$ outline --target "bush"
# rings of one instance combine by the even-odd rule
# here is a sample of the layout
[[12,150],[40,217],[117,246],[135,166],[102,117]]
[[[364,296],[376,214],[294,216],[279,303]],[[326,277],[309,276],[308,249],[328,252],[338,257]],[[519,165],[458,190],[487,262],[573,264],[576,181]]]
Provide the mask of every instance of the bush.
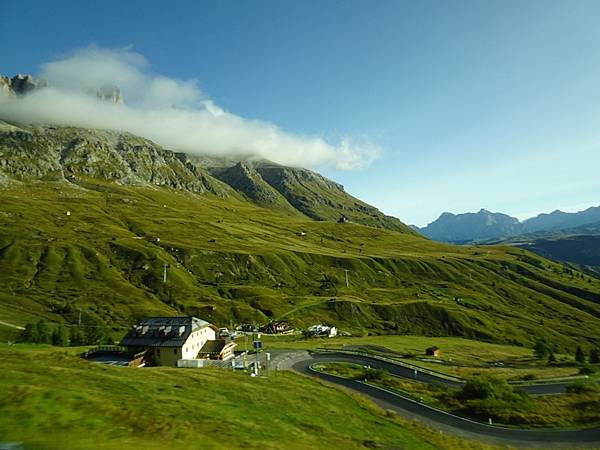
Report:
[[582,349],[581,346],[578,346],[576,350],[575,359],[577,362],[581,363],[585,363],[585,354]]
[[590,375],[595,373],[596,371],[595,367],[585,366],[579,369],[579,374],[584,375]]
[[61,325],[55,329],[52,334],[51,341],[52,339],[52,345],[57,346],[66,347],[69,343],[69,338],[68,331]]
[[387,371],[383,369],[364,368],[361,375],[356,378],[368,381],[381,381],[387,379],[388,375]]
[[580,381],[574,383],[567,386],[566,391],[568,393],[580,394],[591,393],[600,393],[600,387],[595,383],[588,383]]
[[506,382],[508,381],[499,378],[488,376],[477,376],[468,380],[459,393],[459,398],[465,401],[470,400],[481,400],[495,398],[501,398],[510,397],[513,393],[512,387]]
[[480,376],[469,379],[463,388],[458,392],[457,397],[464,404],[462,411],[468,415],[484,420],[491,418],[497,422],[518,424],[523,422],[523,413],[533,409],[533,404],[526,393],[519,391],[514,391],[511,385],[508,384],[506,380],[487,376]]
[[526,374],[521,377],[522,380],[527,381],[535,380],[538,377],[534,374],[529,373],[531,374]]
[[538,339],[534,345],[533,350],[534,356],[537,358],[542,359],[546,357],[549,353],[550,349],[548,345],[545,340],[539,339]]
[[600,363],[600,349],[596,347],[590,350],[589,362],[593,364],[595,364]]

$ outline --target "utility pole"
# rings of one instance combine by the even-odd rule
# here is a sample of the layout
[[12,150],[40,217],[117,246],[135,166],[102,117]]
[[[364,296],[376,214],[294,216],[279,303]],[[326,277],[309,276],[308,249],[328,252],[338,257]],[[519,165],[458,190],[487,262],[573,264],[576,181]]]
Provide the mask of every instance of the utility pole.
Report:
[[349,285],[349,281],[348,274],[349,270],[347,269],[343,269],[345,273],[345,278],[346,286],[348,289]]

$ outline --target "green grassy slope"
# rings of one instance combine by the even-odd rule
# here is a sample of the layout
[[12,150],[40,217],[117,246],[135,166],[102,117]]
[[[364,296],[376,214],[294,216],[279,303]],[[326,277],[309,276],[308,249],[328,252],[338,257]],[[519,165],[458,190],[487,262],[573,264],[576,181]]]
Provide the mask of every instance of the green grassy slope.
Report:
[[[300,327],[324,321],[355,333],[453,335],[490,341],[530,345],[536,336],[544,337],[569,352],[575,344],[600,343],[600,280],[574,272],[566,273],[560,265],[513,247],[458,247],[431,242],[413,234],[353,224],[313,221],[302,216],[292,217],[254,205],[236,196],[223,197],[206,192],[201,194],[161,187],[126,186],[79,177],[78,185],[62,182],[42,182],[12,185],[0,191],[0,319],[11,316],[11,323],[23,324],[34,315],[75,324],[81,307],[84,321],[98,321],[117,327],[127,327],[145,315],[182,313],[197,315],[220,325],[285,318]],[[169,264],[167,283],[162,282],[163,264]],[[348,270],[349,286],[345,285],[344,270]],[[29,311],[18,321],[18,311]]]
[[84,361],[69,353],[41,347],[0,347],[2,369],[0,376],[0,441],[23,442],[28,449],[110,449],[143,448],[147,449],[246,448],[277,449],[338,448],[342,449],[381,448],[430,449],[489,448],[447,437],[387,414],[369,402],[302,376],[289,373],[271,373],[268,378],[251,378],[246,375],[218,369],[189,370],[162,368],[135,369],[100,365]]

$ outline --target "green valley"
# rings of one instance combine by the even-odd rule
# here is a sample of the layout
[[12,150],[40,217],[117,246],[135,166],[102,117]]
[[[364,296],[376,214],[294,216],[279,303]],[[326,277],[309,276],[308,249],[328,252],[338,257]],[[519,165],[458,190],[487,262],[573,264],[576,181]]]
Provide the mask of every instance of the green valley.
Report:
[[[244,194],[169,151],[130,135],[74,129],[14,131],[10,128],[2,134],[1,166],[6,181],[0,193],[0,319],[17,326],[41,318],[68,325],[103,326],[119,335],[144,316],[184,314],[198,316],[222,326],[285,319],[298,329],[324,321],[354,335],[375,334],[406,334],[461,337],[530,347],[536,338],[545,339],[559,351],[573,353],[575,345],[596,346],[600,338],[600,280],[510,246],[455,246],[432,242],[415,234],[406,226],[364,209],[353,209],[351,197],[337,192],[329,200],[317,174],[304,178],[289,167],[285,173],[295,173],[296,185],[285,175],[288,197],[297,184],[299,192],[312,192],[329,212],[317,220],[279,201],[274,209],[259,205]],[[39,169],[19,169],[21,161],[36,153]],[[343,224],[326,216],[334,210],[350,219]],[[14,335],[16,330],[3,327],[3,334]],[[49,177],[48,167],[55,167],[54,177]],[[173,165],[152,163],[158,158]],[[72,153],[76,141],[80,153]],[[44,151],[49,162],[42,165]],[[317,203],[305,195],[303,201]]]

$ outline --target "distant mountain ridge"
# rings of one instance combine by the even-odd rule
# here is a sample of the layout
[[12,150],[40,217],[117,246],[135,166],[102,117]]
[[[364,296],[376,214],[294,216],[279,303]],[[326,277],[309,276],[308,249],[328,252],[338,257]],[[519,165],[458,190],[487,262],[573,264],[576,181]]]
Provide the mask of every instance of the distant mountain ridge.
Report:
[[456,215],[445,211],[437,220],[429,224],[427,227],[419,229],[420,233],[431,239],[440,241],[457,243],[468,242],[476,240],[482,240],[504,236],[510,236],[518,233],[522,226],[516,218],[500,213],[493,213],[484,209],[482,209],[476,213],[468,213]]
[[443,213],[437,220],[422,228],[414,227],[416,231],[431,239],[443,242],[456,243],[464,243],[508,238],[525,234],[569,229],[600,222],[600,205],[575,213],[568,213],[556,210],[548,214],[540,214],[521,223],[518,219],[502,213],[495,213],[482,209],[476,213],[453,214],[448,212]]
[[569,213],[556,210],[548,214],[542,213],[535,217],[523,221],[524,231],[527,233],[542,231],[552,231],[573,228],[589,224],[600,221],[600,206],[596,207],[591,207],[579,212],[573,213]]

